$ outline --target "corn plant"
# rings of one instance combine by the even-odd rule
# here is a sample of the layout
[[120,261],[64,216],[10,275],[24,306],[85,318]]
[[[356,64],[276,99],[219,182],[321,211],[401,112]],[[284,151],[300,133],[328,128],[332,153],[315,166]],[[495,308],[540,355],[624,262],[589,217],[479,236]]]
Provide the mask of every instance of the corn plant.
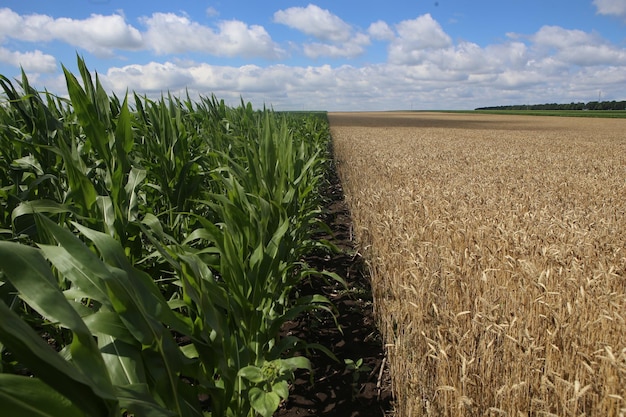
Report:
[[[25,364],[35,377],[11,378],[20,384],[31,387],[6,399],[16,415],[27,415],[46,406],[33,400],[33,390],[45,384],[46,394],[67,405],[66,409],[78,415],[113,416],[124,410],[134,413],[157,412],[163,415],[201,415],[196,399],[180,378],[186,359],[177,345],[168,327],[184,334],[189,332],[187,322],[170,310],[154,282],[150,277],[130,265],[120,244],[108,235],[79,225],[73,224],[98,249],[98,256],[68,230],[57,225],[43,216],[37,215],[38,222],[56,241],[58,245],[39,245],[39,249],[10,242],[0,242],[0,255],[4,260],[2,270],[5,285],[11,285],[25,303],[46,319],[70,330],[73,336],[71,343],[60,352],[56,352],[5,303],[0,303],[3,319],[0,325],[0,339],[12,358]],[[53,265],[57,273],[73,283],[69,290],[61,291],[53,271],[46,259]]]
[[323,184],[327,164],[328,128],[316,119],[255,110],[248,103],[232,109],[213,96],[195,101],[165,95],[156,101],[134,94],[121,98],[107,94],[79,57],[79,78],[64,68],[69,97],[64,99],[34,90],[23,73],[18,87],[3,76],[0,81],[6,99],[0,107],[0,310],[3,318],[0,324],[0,406],[18,417],[45,410],[52,415],[137,415],[216,416],[271,415],[288,395],[288,383],[296,369],[310,367],[307,358],[292,355],[299,348],[308,346],[329,352],[325,347],[309,345],[293,337],[279,338],[280,326],[303,312],[320,309],[333,312],[331,303],[320,295],[293,298],[295,285],[314,272],[301,261],[304,255],[319,244],[310,237],[319,226],[320,200],[318,190]]

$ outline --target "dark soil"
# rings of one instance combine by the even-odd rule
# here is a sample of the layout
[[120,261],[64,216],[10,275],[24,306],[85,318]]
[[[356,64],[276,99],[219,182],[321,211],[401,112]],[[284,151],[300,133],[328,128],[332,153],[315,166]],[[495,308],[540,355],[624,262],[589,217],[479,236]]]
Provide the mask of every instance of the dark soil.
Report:
[[[333,172],[330,185],[326,193],[328,200],[324,220],[332,231],[332,236],[319,235],[319,238],[329,240],[340,249],[339,253],[320,253],[309,257],[305,260],[311,267],[336,273],[346,281],[347,287],[317,278],[305,283],[298,288],[300,294],[323,294],[331,300],[337,309],[336,314],[340,330],[331,315],[318,312],[302,316],[283,327],[283,334],[296,336],[309,343],[317,343],[328,348],[336,357],[336,361],[320,350],[311,350],[304,354],[312,361],[312,372],[304,371],[297,374],[291,388],[290,397],[274,415],[280,417],[309,416],[382,417],[392,411],[392,397],[382,341],[375,325],[370,285],[366,266],[354,247],[350,214],[344,199],[343,190],[337,176]],[[358,372],[345,364],[346,360],[363,361]]]

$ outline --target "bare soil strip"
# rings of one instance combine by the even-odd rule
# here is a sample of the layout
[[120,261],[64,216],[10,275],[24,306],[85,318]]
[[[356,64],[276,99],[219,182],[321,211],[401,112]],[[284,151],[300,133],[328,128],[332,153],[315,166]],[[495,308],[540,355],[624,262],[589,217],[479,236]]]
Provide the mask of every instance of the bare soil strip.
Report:
[[[334,171],[331,175],[331,186],[325,191],[328,202],[325,212],[325,221],[332,231],[332,235],[318,235],[318,239],[327,239],[339,248],[341,252],[332,254],[321,252],[305,259],[310,266],[339,274],[347,282],[347,290],[336,283],[324,282],[317,277],[297,288],[300,293],[325,294],[336,305],[338,327],[330,314],[316,313],[302,316],[283,327],[283,334],[296,336],[310,343],[317,343],[328,348],[337,358],[338,363],[321,351],[313,349],[305,354],[312,360],[313,372],[300,372],[293,384],[289,399],[276,413],[277,417],[329,416],[344,417],[383,417],[392,409],[390,380],[385,360],[383,344],[374,319],[371,290],[368,271],[360,255],[356,252],[351,219],[338,178]],[[345,360],[363,361],[357,372],[346,365]]]

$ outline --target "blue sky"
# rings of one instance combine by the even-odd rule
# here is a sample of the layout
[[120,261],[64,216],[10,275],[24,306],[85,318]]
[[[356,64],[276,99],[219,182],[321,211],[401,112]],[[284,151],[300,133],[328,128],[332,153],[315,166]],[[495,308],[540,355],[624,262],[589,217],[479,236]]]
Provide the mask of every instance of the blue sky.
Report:
[[235,105],[240,97],[258,107],[266,103],[276,109],[373,110],[413,109],[467,109],[491,105],[626,99],[626,0],[455,0],[401,1],[393,0],[329,1],[259,0],[202,1],[38,0],[4,0],[0,6],[0,73],[10,78],[17,77],[22,66],[35,86],[65,95],[61,64],[75,71],[76,53],[84,57],[90,70],[97,71],[105,88],[123,94],[126,89],[155,97],[168,90],[178,95],[187,90],[193,95],[215,95]]

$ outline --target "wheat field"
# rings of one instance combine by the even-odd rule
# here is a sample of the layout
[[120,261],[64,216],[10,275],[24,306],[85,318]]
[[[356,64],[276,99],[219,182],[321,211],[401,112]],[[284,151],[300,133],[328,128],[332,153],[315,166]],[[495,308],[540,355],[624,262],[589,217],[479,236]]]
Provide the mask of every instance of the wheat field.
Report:
[[396,416],[626,416],[626,121],[605,119],[401,112],[395,113],[329,113],[335,156],[361,251],[370,265],[377,318],[384,338],[392,377]]

